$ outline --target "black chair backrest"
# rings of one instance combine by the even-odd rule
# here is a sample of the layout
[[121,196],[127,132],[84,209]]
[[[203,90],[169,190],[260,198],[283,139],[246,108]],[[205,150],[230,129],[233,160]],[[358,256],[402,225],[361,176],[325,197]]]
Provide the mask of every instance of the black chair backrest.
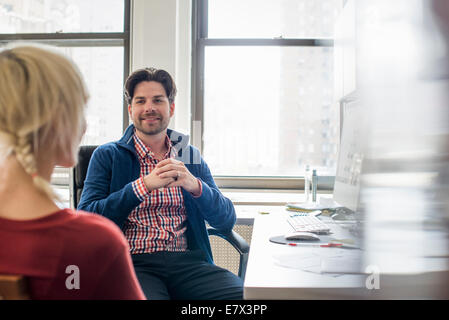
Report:
[[88,167],[93,151],[99,146],[95,145],[86,145],[80,147],[78,157],[78,161],[77,165],[73,168],[73,179],[72,183],[73,187],[72,191],[74,208],[77,208],[78,204],[80,200],[84,185],[84,181],[86,177]]

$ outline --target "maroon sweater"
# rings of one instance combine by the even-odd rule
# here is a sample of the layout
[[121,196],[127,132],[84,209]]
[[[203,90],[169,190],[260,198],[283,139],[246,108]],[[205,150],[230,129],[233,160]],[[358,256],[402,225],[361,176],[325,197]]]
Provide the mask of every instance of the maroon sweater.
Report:
[[44,217],[31,220],[20,221],[0,218],[0,274],[14,274],[27,276],[31,299],[145,299],[135,274],[130,256],[128,243],[117,226],[107,219],[98,215],[69,209],[65,209]]

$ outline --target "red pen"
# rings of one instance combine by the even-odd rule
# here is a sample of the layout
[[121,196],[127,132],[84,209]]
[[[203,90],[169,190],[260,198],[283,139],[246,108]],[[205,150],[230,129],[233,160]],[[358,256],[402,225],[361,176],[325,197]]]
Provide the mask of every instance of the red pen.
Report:
[[296,243],[290,242],[285,244],[292,246],[296,246],[313,247],[340,247],[344,244],[339,243],[335,243],[319,244],[300,243]]
[[327,243],[329,244],[321,245],[319,246],[321,247],[340,247],[343,245],[339,243]]

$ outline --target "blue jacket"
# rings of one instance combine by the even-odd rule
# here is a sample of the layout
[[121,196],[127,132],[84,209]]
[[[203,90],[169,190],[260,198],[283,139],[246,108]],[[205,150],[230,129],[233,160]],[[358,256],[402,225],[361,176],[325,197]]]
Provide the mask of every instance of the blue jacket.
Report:
[[[140,178],[140,166],[132,138],[135,126],[131,125],[126,130],[123,137],[118,141],[99,146],[94,152],[90,161],[78,209],[97,213],[108,218],[117,224],[122,230],[128,216],[141,202],[132,189],[132,182]],[[184,162],[185,166],[195,177],[199,178],[202,184],[202,195],[195,199],[188,191],[182,190],[187,216],[187,236],[189,249],[200,249],[204,251],[209,262],[213,263],[211,248],[205,224],[205,220],[213,227],[223,231],[231,231],[236,221],[235,209],[231,201],[222,195],[215,183],[207,165],[201,156],[199,150],[188,144],[189,137],[172,130],[168,129],[167,133],[177,153],[177,160]]]

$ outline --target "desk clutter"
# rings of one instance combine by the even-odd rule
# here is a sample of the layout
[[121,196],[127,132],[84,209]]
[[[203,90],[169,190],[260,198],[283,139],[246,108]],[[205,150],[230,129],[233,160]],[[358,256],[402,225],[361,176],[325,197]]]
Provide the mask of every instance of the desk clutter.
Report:
[[[362,254],[362,250],[346,250],[349,249],[360,249],[355,239],[346,238],[343,239],[335,236],[331,230],[330,225],[339,224],[342,220],[353,221],[353,213],[340,207],[324,207],[313,203],[300,205],[290,204],[286,204],[286,220],[292,229],[292,231],[282,235],[276,235],[269,238],[270,242],[306,249],[296,254],[277,254],[273,256],[275,263],[280,266],[297,269],[318,274],[325,274],[333,277],[337,277],[343,274],[357,274],[362,273],[361,258]],[[317,247],[321,249],[311,251],[306,248]],[[307,234],[313,235],[315,237],[306,237]],[[319,216],[322,216],[323,222]]]
[[[332,234],[330,226],[325,223],[318,217],[322,214],[322,210],[304,211],[297,211],[298,206],[290,204],[286,204],[286,219],[292,230],[282,235],[276,235],[269,238],[269,242],[293,246],[340,248],[360,249],[354,239],[337,239]],[[331,217],[326,217],[326,219],[332,221]]]
[[[321,210],[313,210],[309,212],[299,212],[288,210],[285,205],[269,208],[270,214],[257,216],[254,222],[252,245],[249,257],[247,274],[245,280],[245,294],[248,299],[302,299],[306,297],[315,297],[318,292],[324,296],[333,295],[327,289],[337,287],[339,292],[350,293],[353,288],[359,288],[366,277],[363,273],[364,261],[363,259],[365,252],[359,249],[363,244],[357,237],[352,235],[348,226],[357,223],[347,220],[343,222],[322,214]],[[329,227],[329,232],[320,234],[308,232],[303,233],[313,237],[307,238],[290,236],[297,234],[287,220],[290,215],[309,216],[318,219]]]
[[309,213],[319,211],[322,216],[326,216],[331,217],[335,220],[353,220],[354,212],[353,212],[347,208],[333,204],[325,203],[326,204],[310,203],[287,203],[286,206],[286,210],[288,211],[300,213]]

